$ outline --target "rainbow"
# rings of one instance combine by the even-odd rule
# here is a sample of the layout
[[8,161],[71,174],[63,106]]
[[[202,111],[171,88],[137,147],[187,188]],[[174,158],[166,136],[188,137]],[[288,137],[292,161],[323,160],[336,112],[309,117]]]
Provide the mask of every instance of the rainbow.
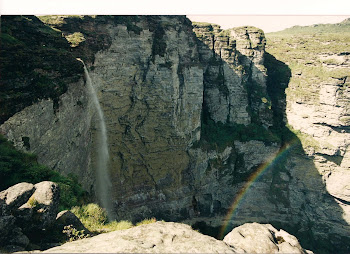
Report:
[[250,175],[245,184],[240,190],[236,196],[226,216],[225,215],[224,223],[220,230],[219,239],[222,239],[227,232],[228,230],[229,223],[234,215],[235,212],[241,203],[241,202],[244,198],[245,195],[249,189],[259,177],[260,176],[271,167],[271,166],[282,158],[294,147],[298,144],[298,139],[295,139],[289,143],[286,144],[280,148],[280,150],[264,163],[259,166],[255,172]]

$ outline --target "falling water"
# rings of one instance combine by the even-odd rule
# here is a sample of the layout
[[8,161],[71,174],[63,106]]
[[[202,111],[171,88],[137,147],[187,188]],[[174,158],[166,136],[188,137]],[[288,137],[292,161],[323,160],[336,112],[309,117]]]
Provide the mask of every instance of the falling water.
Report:
[[88,71],[84,63],[81,59],[77,59],[84,64],[84,68],[86,79],[87,87],[88,85],[89,94],[96,109],[97,113],[99,128],[97,135],[97,144],[96,175],[97,181],[96,186],[96,190],[97,196],[102,206],[107,211],[108,217],[111,220],[113,216],[113,208],[112,199],[110,194],[112,185],[110,179],[108,168],[109,157],[108,142],[107,133],[104,116],[103,112],[91,79]]

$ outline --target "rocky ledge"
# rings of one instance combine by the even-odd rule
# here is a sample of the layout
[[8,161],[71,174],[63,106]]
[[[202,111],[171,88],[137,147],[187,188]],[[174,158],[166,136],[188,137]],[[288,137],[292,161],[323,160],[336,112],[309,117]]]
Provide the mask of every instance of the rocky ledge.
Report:
[[189,226],[184,224],[169,222],[162,222],[158,222],[124,230],[116,231],[99,235],[91,238],[87,238],[73,242],[69,242],[57,247],[46,250],[45,253],[71,253],[75,252],[84,253],[304,253],[313,253],[303,249],[295,237],[282,230],[278,231],[269,224],[265,225],[254,223],[245,224],[236,228],[221,241],[209,236],[204,235],[194,230]]
[[[62,253],[147,253],[303,253],[313,253],[303,249],[299,243],[298,239],[283,230],[278,230],[269,224],[248,223],[235,228],[221,241],[192,229],[189,225],[178,223],[160,221],[131,228],[98,235],[91,237],[90,233],[73,213],[67,211],[63,211],[57,214],[58,210],[60,191],[57,184],[49,181],[45,181],[36,184],[26,183],[20,183],[0,192],[0,252],[21,252],[30,250],[35,252]],[[64,234],[64,228],[69,225],[78,230],[84,230],[85,234],[83,239],[71,242],[72,239],[64,244],[59,245],[68,240]]]

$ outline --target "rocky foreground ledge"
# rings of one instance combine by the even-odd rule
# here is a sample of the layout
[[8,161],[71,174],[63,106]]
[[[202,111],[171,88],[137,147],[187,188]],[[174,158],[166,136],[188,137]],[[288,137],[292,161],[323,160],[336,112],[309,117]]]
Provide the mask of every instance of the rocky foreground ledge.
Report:
[[94,237],[66,243],[60,246],[46,250],[44,253],[72,253],[76,252],[83,253],[304,253],[313,253],[310,251],[304,250],[295,237],[282,230],[278,231],[269,224],[264,225],[256,223],[245,224],[233,230],[221,241],[209,236],[204,235],[194,230],[188,225],[170,222],[157,222],[123,230],[98,235]]
[[[179,223],[159,221],[151,224],[142,225],[128,229],[111,232],[63,244],[52,248],[36,245],[44,239],[57,243],[65,241],[61,236],[63,227],[73,224],[75,228],[86,230],[77,217],[68,211],[58,213],[59,190],[58,185],[52,182],[46,181],[34,185],[29,183],[20,183],[0,192],[0,252],[25,252],[29,249],[46,249],[43,253],[299,253],[303,254],[313,253],[302,248],[297,238],[282,230],[277,230],[270,224],[247,223],[234,229],[221,241],[193,230],[189,225]],[[28,252],[42,252],[38,250]]]

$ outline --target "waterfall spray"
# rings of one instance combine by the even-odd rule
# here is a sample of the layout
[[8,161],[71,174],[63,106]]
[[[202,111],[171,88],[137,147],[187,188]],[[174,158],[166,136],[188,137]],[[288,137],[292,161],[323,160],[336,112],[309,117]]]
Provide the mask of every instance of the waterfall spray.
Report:
[[97,196],[102,206],[107,211],[108,217],[111,220],[113,216],[113,204],[111,195],[111,189],[112,185],[110,179],[108,167],[109,157],[108,142],[107,131],[103,112],[91,79],[88,71],[84,63],[81,59],[76,58],[83,63],[86,80],[86,82],[89,92],[90,97],[97,112],[99,127],[97,138],[97,149],[96,172],[96,190]]

